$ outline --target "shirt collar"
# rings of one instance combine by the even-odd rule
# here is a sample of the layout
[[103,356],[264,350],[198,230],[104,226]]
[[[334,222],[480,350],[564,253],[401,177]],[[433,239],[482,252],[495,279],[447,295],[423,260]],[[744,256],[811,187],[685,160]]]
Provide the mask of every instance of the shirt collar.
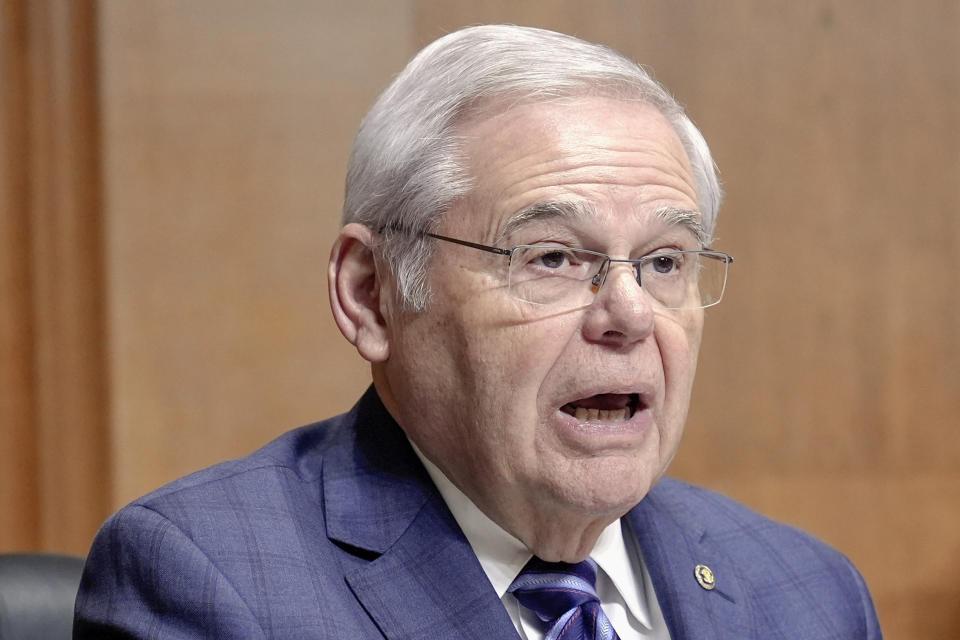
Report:
[[468,541],[498,596],[502,598],[513,581],[532,556],[530,550],[518,539],[498,525],[487,516],[429,460],[422,453],[411,441],[414,450],[419,457]]
[[[522,542],[489,518],[425,456],[411,441],[411,445],[423,464],[472,548],[499,598],[503,598],[511,584],[532,556],[531,552]],[[635,549],[636,564],[631,560],[619,519],[606,527],[599,537],[590,555],[608,578],[631,615],[645,627],[651,628],[651,618],[642,587],[644,572],[639,549]],[[598,591],[601,587],[602,577],[598,575]],[[608,599],[600,592],[601,600]]]
[[[601,571],[606,574],[630,615],[648,629],[652,629],[652,618],[644,586],[647,582],[646,571],[638,545],[635,540],[631,542],[624,538],[621,520],[616,520],[605,528],[599,537],[590,555],[597,563]],[[604,593],[602,578],[598,576],[598,593],[604,602],[611,600],[614,594]]]

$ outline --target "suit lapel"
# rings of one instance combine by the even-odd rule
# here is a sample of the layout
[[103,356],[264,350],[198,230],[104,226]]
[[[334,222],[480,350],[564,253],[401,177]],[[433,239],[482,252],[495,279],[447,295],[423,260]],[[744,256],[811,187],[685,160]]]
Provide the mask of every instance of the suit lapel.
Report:
[[347,576],[347,580],[356,595],[389,639],[483,639],[516,637],[513,625],[472,551],[449,514],[431,502],[415,518],[410,527],[392,547],[377,560]]
[[[657,598],[673,640],[745,638],[751,636],[748,614],[738,572],[719,546],[712,542],[707,528],[689,504],[673,498],[673,481],[665,478],[628,516],[629,523],[637,538],[655,589]],[[715,577],[715,588],[705,589],[697,580],[695,571],[698,564],[708,567]]]
[[356,598],[389,640],[401,640],[454,638],[483,640],[515,637],[515,628],[460,529],[403,434],[371,389],[353,411],[356,439],[328,455],[323,466],[327,535],[343,548],[353,549],[359,559],[345,571],[346,579]]

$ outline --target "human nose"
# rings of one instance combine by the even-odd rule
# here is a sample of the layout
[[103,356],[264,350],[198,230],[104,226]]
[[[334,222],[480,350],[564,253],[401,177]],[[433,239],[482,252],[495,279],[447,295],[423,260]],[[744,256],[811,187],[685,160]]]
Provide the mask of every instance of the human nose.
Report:
[[637,271],[631,263],[610,263],[608,273],[593,302],[585,316],[583,328],[585,336],[589,341],[617,346],[634,343],[648,337],[653,330],[654,320],[652,300],[638,282]]

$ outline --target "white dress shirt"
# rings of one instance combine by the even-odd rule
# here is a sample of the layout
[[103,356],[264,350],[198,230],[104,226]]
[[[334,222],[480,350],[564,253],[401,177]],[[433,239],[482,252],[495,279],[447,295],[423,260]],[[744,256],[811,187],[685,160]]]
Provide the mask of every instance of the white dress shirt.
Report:
[[[634,536],[624,537],[621,522],[616,520],[602,532],[590,555],[599,565],[596,588],[603,609],[621,640],[669,640],[669,634],[646,567]],[[506,591],[532,556],[531,551],[520,541],[489,518],[414,446],[417,453],[471,546],[488,578],[503,603],[521,638],[525,640],[543,640],[546,629],[535,614],[521,605],[513,595]]]

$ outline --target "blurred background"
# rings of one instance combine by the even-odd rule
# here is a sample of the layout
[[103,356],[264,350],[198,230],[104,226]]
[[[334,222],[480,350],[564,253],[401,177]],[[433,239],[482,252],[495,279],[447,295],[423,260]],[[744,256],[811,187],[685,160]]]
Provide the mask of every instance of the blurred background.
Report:
[[284,431],[348,409],[370,381],[368,368],[337,332],[328,312],[325,269],[341,206],[345,167],[355,129],[368,106],[417,49],[450,30],[473,23],[506,22],[551,28],[609,45],[646,65],[685,104],[711,144],[727,190],[716,246],[735,255],[727,299],[709,312],[694,405],[673,474],[727,493],[763,512],[811,531],[853,558],[870,585],[888,638],[960,638],[960,128],[960,4],[952,0],[528,1],[393,0],[311,1],[154,0],[124,1],[0,0],[0,550],[86,551],[99,524],[112,510],[169,480],[220,460],[245,454]]

